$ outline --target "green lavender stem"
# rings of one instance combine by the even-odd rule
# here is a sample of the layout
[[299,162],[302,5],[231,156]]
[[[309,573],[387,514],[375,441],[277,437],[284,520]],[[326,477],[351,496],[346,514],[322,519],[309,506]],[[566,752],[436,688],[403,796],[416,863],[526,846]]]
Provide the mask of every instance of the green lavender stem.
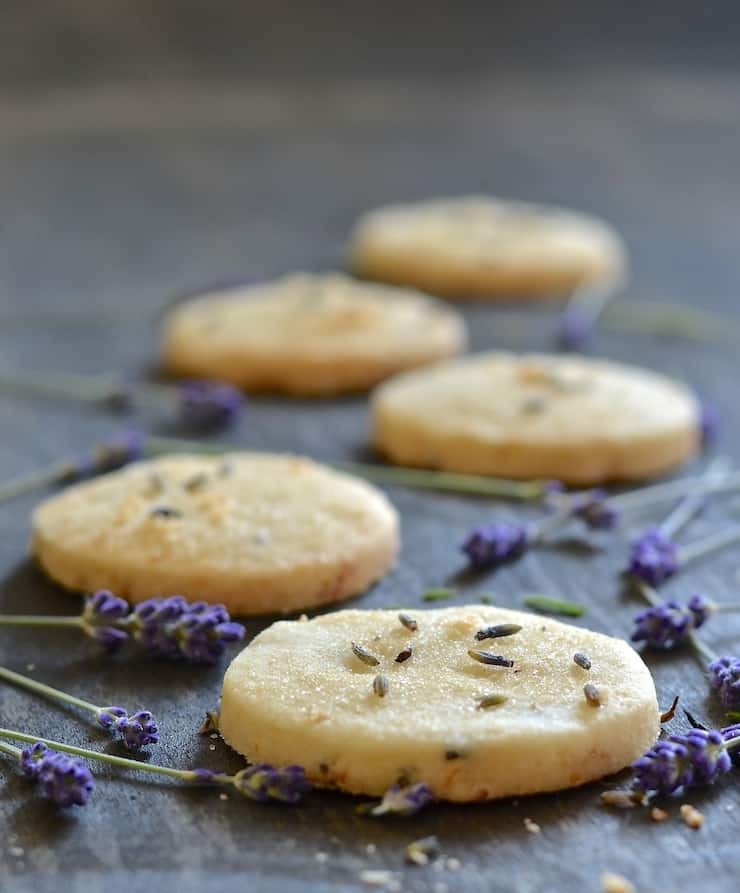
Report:
[[728,530],[721,531],[696,542],[680,547],[678,551],[678,561],[681,566],[719,550],[726,546],[740,541],[740,529],[736,528]]
[[61,616],[63,617],[40,615],[0,615],[0,626],[24,626],[47,627],[71,627],[82,628],[84,624],[81,616]]
[[96,716],[100,708],[92,703],[40,682],[0,666],[0,678],[33,692],[64,702],[77,706]]
[[[99,752],[12,730],[0,728],[0,738],[4,738],[31,744],[40,742],[57,751],[69,753],[74,755],[123,768],[171,777],[185,782],[194,782],[199,780],[198,774],[192,770],[181,770]],[[219,774],[214,776],[212,780],[221,783],[231,783],[233,776]]]
[[120,393],[120,383],[111,375],[88,375],[56,372],[46,374],[27,372],[20,373],[3,370],[0,373],[0,390],[6,393],[75,400],[92,403],[96,403],[111,399]]
[[700,479],[700,484],[686,496],[682,498],[678,504],[663,522],[659,525],[659,529],[667,538],[674,538],[702,509],[706,501],[710,487],[721,482],[725,477],[728,471],[728,462],[721,456],[712,461]]
[[704,342],[715,342],[736,343],[740,342],[740,326],[736,320],[719,314],[672,302],[638,301],[621,298],[604,309],[600,321],[603,327],[623,331],[672,337],[681,337]]
[[7,744],[3,742],[0,742],[0,752],[12,757],[19,759],[21,755],[21,750],[11,745]]
[[[37,742],[41,742],[54,750],[70,754],[121,768],[169,777],[188,783],[204,781],[195,770],[182,770],[95,751],[59,742],[53,740],[8,729],[0,728],[0,738],[32,744]],[[235,776],[222,773],[218,773],[209,777],[208,782],[224,785],[232,785],[235,780]]]
[[0,485],[0,503],[10,500],[43,487],[62,482],[72,474],[75,465],[68,460],[63,460],[54,463],[46,468],[16,477]]

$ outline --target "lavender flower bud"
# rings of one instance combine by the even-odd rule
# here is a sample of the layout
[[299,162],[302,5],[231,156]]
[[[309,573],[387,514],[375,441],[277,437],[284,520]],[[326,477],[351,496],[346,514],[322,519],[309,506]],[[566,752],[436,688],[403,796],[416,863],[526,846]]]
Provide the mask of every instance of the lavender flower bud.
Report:
[[104,729],[109,730],[115,726],[119,719],[127,716],[127,710],[118,706],[112,706],[99,709],[96,717],[98,724]]
[[480,570],[492,568],[504,562],[521,556],[530,544],[530,533],[526,526],[513,522],[494,522],[476,527],[462,545],[462,551],[467,554],[471,567]]
[[124,715],[117,718],[114,725],[115,729],[120,735],[126,748],[133,751],[159,742],[158,727],[150,711],[140,711],[128,717],[124,710]]
[[243,408],[244,398],[240,391],[226,383],[201,380],[194,380],[182,383],[180,390],[180,420],[187,427],[197,429],[209,429],[225,427],[235,422]]
[[740,709],[740,658],[729,656],[721,656],[710,663],[708,668],[710,675],[710,684],[717,692],[721,702],[729,709]]
[[650,648],[669,650],[684,642],[692,630],[702,626],[711,613],[711,603],[700,595],[694,595],[686,607],[674,600],[663,602],[637,614],[634,618],[635,628],[630,640],[637,642],[644,641]]
[[88,768],[81,760],[52,750],[39,741],[32,745],[23,749],[20,758],[20,763],[26,777],[38,783],[43,796],[64,807],[74,805],[82,806],[86,804],[94,788],[94,781]]
[[31,780],[36,780],[44,759],[48,754],[55,753],[49,749],[47,745],[41,742],[37,742],[25,748],[21,751],[20,761],[21,767],[25,777]]
[[172,596],[167,598],[153,598],[139,604],[131,616],[128,628],[134,638],[154,653],[173,658],[181,657],[198,662],[213,662],[222,655],[227,644],[242,640],[245,632],[243,625],[231,621],[228,613],[223,605],[210,605],[204,602],[189,604],[182,596]]
[[423,782],[403,787],[397,784],[388,789],[379,803],[363,807],[361,811],[366,812],[373,816],[379,816],[387,814],[393,814],[407,816],[413,815],[434,800],[430,787]]
[[628,572],[652,586],[656,586],[668,579],[678,570],[678,551],[675,543],[657,528],[647,531],[632,542],[631,548]]
[[65,754],[53,752],[45,757],[38,772],[37,779],[42,795],[60,806],[65,807],[73,805],[84,806],[87,802],[94,788],[94,783],[91,773],[85,764],[79,759],[71,757]]
[[116,624],[128,616],[129,606],[126,601],[115,596],[109,590],[101,590],[86,598],[82,615],[83,629],[88,636],[97,640],[110,651],[118,649],[128,638],[128,633]]
[[[736,738],[740,737],[740,722],[726,727],[719,730],[725,742],[731,741]],[[734,748],[730,751],[728,751],[731,760],[734,766],[740,767],[740,748]]]
[[702,403],[700,406],[700,411],[699,426],[702,446],[709,447],[713,445],[716,441],[718,436],[720,424],[720,419],[719,414],[716,408],[710,404]]
[[142,458],[144,454],[145,437],[139,432],[129,429],[111,440],[95,446],[91,451],[80,456],[72,469],[72,476],[76,478],[87,477],[117,469]]
[[581,307],[573,305],[566,308],[561,314],[558,338],[560,345],[567,350],[576,351],[583,348],[592,335],[595,325],[595,320],[592,314],[584,313]]
[[684,735],[676,735],[658,742],[633,764],[634,776],[632,786],[634,790],[645,794],[670,795],[690,786],[711,784],[719,775],[726,773],[731,767],[730,757],[724,745],[725,740],[718,730],[695,729]]
[[236,774],[233,782],[235,789],[248,798],[261,802],[276,800],[293,804],[299,801],[305,792],[310,789],[310,785],[305,776],[305,771],[301,766],[293,765],[282,768],[277,768],[267,764],[257,764],[241,771]]
[[619,511],[611,502],[607,493],[602,489],[594,489],[584,494],[573,496],[572,509],[573,516],[583,521],[589,528],[603,530],[612,529],[617,523],[619,519]]

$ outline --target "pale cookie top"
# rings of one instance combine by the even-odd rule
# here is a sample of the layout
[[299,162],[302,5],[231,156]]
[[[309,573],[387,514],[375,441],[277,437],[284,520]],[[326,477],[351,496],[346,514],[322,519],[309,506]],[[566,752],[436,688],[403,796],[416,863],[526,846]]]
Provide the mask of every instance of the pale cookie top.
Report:
[[490,442],[500,441],[560,445],[590,441],[629,442],[661,431],[692,430],[698,425],[698,404],[688,389],[661,375],[640,368],[575,356],[517,355],[506,352],[488,352],[401,375],[376,389],[373,400],[377,411],[440,434],[458,432]]
[[219,457],[171,456],[140,462],[69,489],[43,503],[34,515],[34,531],[42,543],[55,543],[68,554],[103,562],[144,568],[169,563],[199,575],[210,572],[221,576],[268,572],[337,561],[381,530],[396,527],[396,513],[382,493],[364,482],[302,458],[283,455],[236,453]]
[[371,243],[379,250],[386,247],[389,252],[413,253],[422,258],[427,252],[438,259],[447,257],[456,261],[485,261],[494,267],[526,270],[554,265],[590,265],[595,256],[602,256],[614,266],[615,273],[627,264],[621,240],[612,227],[595,217],[573,211],[542,205],[483,196],[437,199],[410,204],[387,206],[368,213],[360,219],[355,232],[358,252]]
[[[651,675],[637,653],[622,640],[527,613],[483,606],[466,606],[435,610],[407,610],[419,627],[413,632],[400,623],[397,611],[342,611],[303,622],[278,622],[263,632],[233,661],[224,682],[231,703],[250,704],[249,722],[257,724],[262,713],[271,726],[285,730],[303,725],[325,736],[328,751],[333,741],[348,741],[348,747],[374,751],[379,762],[396,742],[418,742],[421,749],[435,744],[442,753],[474,754],[477,746],[502,746],[529,736],[553,740],[640,716],[649,737],[657,730],[658,709]],[[476,640],[478,631],[503,623],[520,625],[522,630],[506,637]],[[469,649],[492,653],[512,662],[511,666],[486,665],[470,657]],[[387,677],[387,693],[380,698],[372,686],[378,673]],[[371,667],[353,652],[353,641],[379,662]],[[589,703],[583,691],[586,682],[595,686],[600,706]],[[585,653],[592,662],[588,672],[574,662],[575,652]],[[413,654],[400,663],[395,658],[410,645]],[[500,703],[484,706],[491,696],[499,696]],[[229,730],[234,731],[235,719],[229,715]]]
[[183,344],[190,338],[202,353],[211,345],[216,353],[247,355],[251,353],[284,353],[287,358],[310,351],[320,357],[328,350],[331,356],[340,353],[352,358],[358,350],[381,353],[389,349],[413,350],[415,344],[423,351],[426,344],[442,338],[463,345],[465,340],[464,324],[458,314],[441,303],[416,291],[360,282],[340,274],[294,274],[263,284],[206,295],[186,302],[171,312],[166,325],[169,334]]

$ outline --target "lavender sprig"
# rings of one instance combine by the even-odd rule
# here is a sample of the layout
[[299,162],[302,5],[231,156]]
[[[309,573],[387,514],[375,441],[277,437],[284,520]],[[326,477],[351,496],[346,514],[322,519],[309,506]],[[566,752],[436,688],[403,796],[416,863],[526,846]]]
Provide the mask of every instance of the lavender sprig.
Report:
[[710,675],[710,685],[716,692],[721,702],[728,710],[740,709],[740,657],[730,656],[719,656],[710,661],[708,668]]
[[128,750],[136,750],[159,742],[158,727],[151,713],[145,710],[129,715],[125,709],[117,706],[101,707],[53,687],[0,666],[0,678],[33,692],[79,707],[89,713],[97,724],[108,731],[117,733]]
[[144,437],[136,431],[127,431],[107,441],[95,445],[89,450],[79,455],[54,462],[45,468],[16,477],[0,484],[0,504],[41,488],[55,484],[68,484],[101,473],[111,471],[138,460],[144,455]]
[[379,802],[362,804],[356,809],[360,813],[377,817],[390,814],[405,816],[413,815],[426,806],[433,802],[434,798],[430,788],[424,783],[418,783],[410,785],[402,786],[397,784],[390,787]]
[[129,640],[139,643],[152,654],[204,663],[214,662],[223,654],[227,646],[243,639],[245,632],[243,625],[232,621],[225,607],[201,602],[189,603],[181,596],[149,599],[130,610],[127,603],[106,590],[102,590],[86,598],[82,615],[69,617],[57,617],[26,615],[0,615],[0,626],[61,626],[77,628],[100,643],[110,652],[114,652]]
[[26,778],[39,785],[42,796],[63,807],[86,805],[95,787],[91,773],[82,761],[50,749],[43,742],[37,741],[30,746],[22,749],[0,742],[0,752],[17,760]]
[[[124,769],[168,777],[181,782],[207,784],[230,788],[242,795],[257,802],[277,801],[292,804],[296,804],[311,787],[301,766],[276,767],[266,764],[250,766],[234,775],[216,772],[201,768],[185,770],[140,761],[53,741],[13,730],[0,728],[0,738],[29,743],[37,748],[44,746],[58,751]],[[18,751],[0,742],[0,748],[3,752]]]
[[722,730],[714,729],[708,730],[695,728],[684,735],[674,735],[659,741],[632,765],[634,776],[631,787],[634,793],[643,798],[656,795],[673,795],[690,787],[711,784],[720,776],[730,770],[732,764],[730,753],[740,745],[740,737],[726,737]]
[[636,615],[634,619],[635,628],[630,639],[635,642],[644,642],[649,647],[662,650],[669,650],[687,641],[691,632],[701,627],[709,618],[713,611],[714,604],[698,593],[685,605],[674,600],[661,602]]
[[185,381],[178,385],[162,384],[143,381],[134,382],[129,376],[49,373],[45,374],[0,371],[0,390],[24,395],[71,399],[101,408],[119,411],[141,405],[162,405],[174,408],[178,420],[188,428],[202,430],[221,428],[234,423],[242,411],[244,399],[240,391],[231,385],[220,381],[202,380]]

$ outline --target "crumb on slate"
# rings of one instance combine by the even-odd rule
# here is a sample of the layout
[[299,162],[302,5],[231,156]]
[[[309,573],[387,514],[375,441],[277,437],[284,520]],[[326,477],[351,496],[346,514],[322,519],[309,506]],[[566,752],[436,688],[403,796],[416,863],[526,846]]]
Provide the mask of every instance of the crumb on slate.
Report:
[[633,884],[621,875],[606,871],[601,876],[601,882],[603,893],[635,893],[635,888]]
[[533,834],[537,834],[541,832],[541,828],[539,824],[535,822],[529,817],[525,817],[523,821],[524,827],[528,832]]
[[685,824],[693,830],[699,830],[702,826],[704,822],[704,815],[692,805],[688,804],[683,804],[680,808],[680,814]]
[[391,872],[386,870],[364,870],[359,873],[359,878],[365,885],[376,887],[382,887],[391,893],[400,893],[401,889],[401,884],[397,877]]
[[651,819],[655,822],[660,822],[665,821],[668,817],[668,812],[662,809],[654,806],[651,810],[650,815]]

